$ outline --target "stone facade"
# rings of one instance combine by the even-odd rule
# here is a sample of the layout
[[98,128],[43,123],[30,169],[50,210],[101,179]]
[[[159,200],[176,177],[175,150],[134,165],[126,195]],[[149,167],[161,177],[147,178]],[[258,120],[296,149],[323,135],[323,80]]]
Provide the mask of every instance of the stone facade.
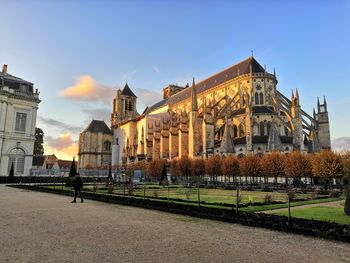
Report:
[[33,91],[33,84],[20,78],[14,76],[7,73],[7,65],[4,65],[0,74],[0,176],[8,176],[12,162],[14,165],[14,171],[16,176],[25,175],[29,175],[32,164],[35,136],[35,130],[38,106],[40,102],[37,90]]
[[113,136],[111,131],[104,121],[93,120],[84,131],[80,133],[79,140],[79,158],[78,167],[82,169],[101,168],[106,168],[110,165],[111,161],[111,148]]
[[[312,117],[302,110],[299,100],[299,91],[293,92],[291,100],[278,91],[276,74],[267,72],[252,56],[200,82],[182,88],[178,86],[171,85],[163,89],[164,94],[163,100],[150,107],[146,108],[141,115],[136,112],[136,96],[127,85],[117,92],[111,117],[111,123],[114,136],[112,148],[112,165],[118,165],[143,160],[149,160],[161,158],[172,159],[187,155],[194,158],[206,158],[214,154],[243,156],[250,153],[261,154],[275,150],[287,153],[295,149],[302,151],[316,151],[320,148],[330,148],[330,143],[328,113],[326,103],[319,105],[317,114]],[[131,107],[125,106],[126,101]],[[319,141],[320,147],[316,145]]]

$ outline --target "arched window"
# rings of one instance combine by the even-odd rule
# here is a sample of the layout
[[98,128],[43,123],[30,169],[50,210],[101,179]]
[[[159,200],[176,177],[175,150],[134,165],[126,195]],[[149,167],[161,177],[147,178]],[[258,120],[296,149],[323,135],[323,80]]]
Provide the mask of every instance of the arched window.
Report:
[[260,99],[260,104],[264,104],[264,97],[262,91],[259,95]]
[[256,123],[254,123],[253,126],[253,135],[259,135],[259,125]]
[[129,101],[125,100],[125,111],[129,110],[128,109],[128,102]]
[[111,143],[109,141],[105,141],[104,144],[104,150],[106,151],[110,151],[111,149]]
[[233,125],[234,137],[235,138],[239,137],[238,136],[238,130],[236,125]]
[[259,124],[260,136],[264,136],[265,134],[265,126],[263,122],[262,122]]
[[259,96],[258,92],[255,92],[255,104],[258,105],[259,103]]
[[128,106],[129,111],[132,111],[133,110],[133,106],[132,101],[129,101],[129,108]]
[[245,132],[243,124],[240,124],[239,127],[239,136],[241,137],[245,135]]
[[267,125],[267,134],[269,137],[271,126],[271,122],[268,122]]
[[14,169],[14,173],[17,175],[23,175],[24,171],[25,152],[20,148],[15,148],[10,152],[9,157],[8,171],[9,173],[12,165],[13,163]]
[[289,131],[287,127],[284,127],[285,135],[288,136],[289,135]]

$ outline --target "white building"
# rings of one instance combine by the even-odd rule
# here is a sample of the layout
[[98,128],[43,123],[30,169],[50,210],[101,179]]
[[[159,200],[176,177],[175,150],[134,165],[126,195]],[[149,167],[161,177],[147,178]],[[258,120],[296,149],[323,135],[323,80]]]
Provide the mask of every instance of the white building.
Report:
[[32,166],[33,152],[35,137],[35,130],[38,105],[40,102],[38,90],[33,91],[33,84],[20,78],[11,75],[7,73],[7,65],[4,65],[0,74],[0,176],[8,176],[12,162],[14,165],[15,176],[28,175]]

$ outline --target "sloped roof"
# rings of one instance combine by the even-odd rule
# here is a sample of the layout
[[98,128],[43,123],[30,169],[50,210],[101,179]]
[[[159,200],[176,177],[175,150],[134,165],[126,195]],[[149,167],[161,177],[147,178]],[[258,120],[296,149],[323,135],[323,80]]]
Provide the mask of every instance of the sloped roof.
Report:
[[33,156],[33,158],[32,165],[35,166],[42,166],[44,162],[45,158],[45,156]]
[[[250,73],[250,65],[252,65],[252,73],[264,73],[264,68],[256,61],[254,57],[250,57],[218,73],[196,84],[196,90],[197,94],[198,94],[206,90],[210,89],[227,81],[235,78],[242,74],[246,74]],[[170,97],[168,101],[169,105],[178,103],[190,97],[191,93],[191,87],[189,87],[181,91]]]
[[127,83],[126,84],[123,89],[121,93],[121,95],[135,97],[137,97],[132,91],[129,87]]
[[100,132],[104,134],[112,134],[111,130],[110,129],[106,124],[104,121],[98,120],[92,120],[91,122],[83,132],[100,133]]
[[30,82],[20,78],[7,73],[5,75],[4,73],[0,71],[0,77],[4,79],[5,80],[21,83],[29,85],[33,85],[34,84]]
[[[71,167],[72,161],[70,160],[58,160],[58,165],[60,169],[65,169],[63,168],[67,169]],[[77,161],[76,164],[77,166]]]

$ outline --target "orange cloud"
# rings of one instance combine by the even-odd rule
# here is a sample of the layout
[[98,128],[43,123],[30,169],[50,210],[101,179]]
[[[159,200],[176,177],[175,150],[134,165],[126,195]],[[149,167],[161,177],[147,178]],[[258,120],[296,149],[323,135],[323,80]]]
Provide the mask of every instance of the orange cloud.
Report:
[[75,156],[77,155],[78,151],[78,145],[77,141],[72,140],[72,139],[70,134],[62,134],[57,138],[53,138],[50,136],[45,137],[45,142],[44,146],[45,154],[54,154],[60,159],[70,160]]
[[58,92],[58,95],[67,98],[76,100],[87,101],[95,101],[99,100],[104,102],[111,103],[112,99],[115,95],[115,91],[110,87],[99,84],[89,75],[84,75],[77,78],[74,85],[66,88]]

